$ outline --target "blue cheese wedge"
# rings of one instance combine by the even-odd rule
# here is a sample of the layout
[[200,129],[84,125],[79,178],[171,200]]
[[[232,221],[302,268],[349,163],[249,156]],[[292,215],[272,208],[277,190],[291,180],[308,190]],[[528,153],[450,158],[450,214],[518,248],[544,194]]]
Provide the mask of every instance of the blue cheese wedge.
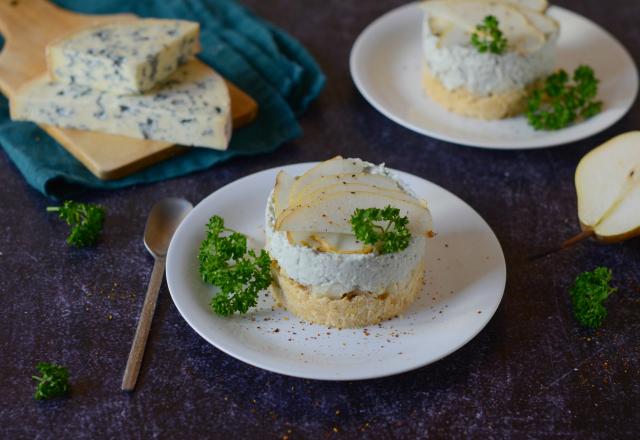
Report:
[[81,85],[51,82],[45,74],[22,87],[11,100],[11,117],[15,120],[26,120],[59,127],[101,132],[174,143],[184,145],[207,147],[222,150],[227,148],[231,133],[231,119],[230,98],[225,81],[214,70],[194,59],[179,68],[161,85],[142,95],[116,95]]
[[81,85],[120,94],[133,94],[147,91],[169,76],[182,64],[199,51],[199,23],[181,20],[141,19],[94,26],[62,38],[48,45],[46,49],[48,70],[54,81]]

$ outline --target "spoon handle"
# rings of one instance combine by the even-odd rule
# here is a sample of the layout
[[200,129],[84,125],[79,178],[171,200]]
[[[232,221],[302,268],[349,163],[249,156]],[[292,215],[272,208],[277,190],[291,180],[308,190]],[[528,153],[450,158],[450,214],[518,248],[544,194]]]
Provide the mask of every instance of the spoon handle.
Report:
[[135,387],[144,353],[147,339],[153,318],[159,292],[163,279],[165,268],[165,257],[157,257],[155,261],[141,313],[134,338],[129,355],[121,386],[122,391],[132,391]]

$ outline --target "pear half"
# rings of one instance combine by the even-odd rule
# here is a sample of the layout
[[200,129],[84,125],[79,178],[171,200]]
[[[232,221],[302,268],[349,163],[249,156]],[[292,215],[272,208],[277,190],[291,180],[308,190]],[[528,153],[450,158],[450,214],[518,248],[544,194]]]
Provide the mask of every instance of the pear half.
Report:
[[600,241],[617,242],[640,235],[640,130],[619,135],[593,150],[583,157],[577,167],[575,177],[578,205],[578,215],[583,231],[592,232]]

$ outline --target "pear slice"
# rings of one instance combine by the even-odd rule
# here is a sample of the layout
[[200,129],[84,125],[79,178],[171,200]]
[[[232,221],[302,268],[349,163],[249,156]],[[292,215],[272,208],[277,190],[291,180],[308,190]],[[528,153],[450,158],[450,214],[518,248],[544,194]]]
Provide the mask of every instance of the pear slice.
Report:
[[322,233],[324,234],[313,234],[312,238],[321,245],[317,249],[322,252],[326,252],[342,254],[366,254],[374,251],[374,246],[362,243],[352,234]]
[[291,190],[290,196],[293,200],[297,200],[299,194],[304,187],[315,180],[324,176],[347,173],[361,173],[368,167],[361,159],[346,159],[339,156],[320,163],[316,165],[300,176],[296,178]]
[[298,244],[312,248],[316,249],[322,245],[314,238],[314,233],[305,232],[287,231],[286,235],[289,243],[293,245]]
[[482,1],[488,1],[495,2],[495,1],[507,3],[520,9],[528,9],[539,12],[545,12],[548,7],[548,3],[547,0],[479,0]]
[[287,231],[287,238],[290,244],[294,245],[296,244],[306,246],[321,252],[344,254],[366,254],[374,251],[373,245],[365,245],[352,234],[328,233],[300,232]]
[[441,34],[438,40],[438,48],[459,46],[463,46],[468,44],[470,40],[471,36],[472,30],[466,29],[456,26],[452,26]]
[[364,173],[341,173],[332,175],[324,175],[314,180],[302,188],[295,198],[290,199],[291,202],[304,201],[309,195],[336,184],[341,184],[345,185],[351,183],[368,185],[377,188],[388,190],[402,191],[397,182],[391,178],[384,175]]
[[548,7],[548,0],[502,0],[513,4],[521,7],[530,9],[539,12],[545,12]]
[[417,203],[412,203],[375,192],[358,192],[340,191],[308,201],[304,204],[293,205],[288,208],[277,218],[276,229],[287,231],[304,231],[322,233],[326,232],[348,234],[352,233],[350,219],[356,208],[366,209],[371,207],[383,208],[389,205],[399,208],[401,216],[407,216],[409,220],[408,227],[412,234],[425,234],[432,229],[431,217],[427,208]]
[[284,171],[280,171],[276,177],[276,182],[274,188],[273,196],[274,210],[276,218],[288,207],[289,199],[289,195],[295,179]]
[[305,193],[306,200],[311,200],[326,196],[338,192],[346,191],[353,192],[371,192],[376,193],[411,203],[416,203],[420,204],[420,201],[414,197],[398,189],[383,189],[376,186],[360,183],[338,183],[324,187],[323,187],[311,193]]
[[[543,13],[548,9],[548,0],[474,0],[477,1],[481,1],[493,3],[500,2],[509,4],[520,9],[527,9]],[[448,0],[450,2],[457,1],[459,0]],[[424,3],[429,3],[429,0],[428,0]]]
[[435,16],[431,16],[428,20],[428,25],[431,32],[436,36],[440,36],[445,34],[451,30],[454,26],[451,21],[440,17]]
[[558,35],[560,31],[560,25],[556,20],[540,12],[523,8],[520,12],[524,15],[528,22],[544,35],[546,40],[548,40]]
[[593,233],[598,239],[608,242],[617,242],[640,235],[640,131],[634,131],[617,136],[585,155],[579,163],[575,175],[575,183],[578,201],[578,216],[584,231]]

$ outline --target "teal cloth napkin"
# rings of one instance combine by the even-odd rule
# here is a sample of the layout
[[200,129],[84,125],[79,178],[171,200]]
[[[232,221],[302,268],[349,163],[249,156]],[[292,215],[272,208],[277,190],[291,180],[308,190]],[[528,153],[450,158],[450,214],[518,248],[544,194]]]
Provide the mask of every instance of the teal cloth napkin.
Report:
[[137,184],[154,182],[205,169],[234,156],[251,155],[272,151],[284,142],[301,135],[301,129],[295,119],[321,91],[325,78],[315,60],[295,39],[280,29],[256,16],[243,6],[232,0],[104,0],[88,2],[84,0],[58,0],[57,5],[78,12],[100,14],[106,13],[131,12],[143,17],[177,18],[198,21],[201,26],[202,51],[199,57],[254,98],[259,104],[259,115],[253,123],[234,132],[229,149],[223,152],[197,148],[187,153],[165,161],[119,180],[103,181],[95,177],[79,162],[35,124],[27,122],[12,122],[9,117],[8,101],[0,96],[0,144],[30,185],[47,196],[58,199],[67,197],[86,188],[103,189],[115,189]]

